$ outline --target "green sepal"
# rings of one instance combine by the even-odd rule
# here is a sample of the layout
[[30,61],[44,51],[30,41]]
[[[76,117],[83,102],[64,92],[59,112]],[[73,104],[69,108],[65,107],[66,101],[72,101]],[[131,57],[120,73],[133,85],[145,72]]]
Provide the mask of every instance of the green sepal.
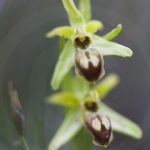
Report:
[[70,92],[60,92],[62,93],[57,93],[50,96],[46,98],[47,103],[52,103],[52,104],[64,106],[69,107],[76,107],[80,105],[79,100],[79,98],[74,94]]
[[106,98],[104,97],[107,96],[110,91],[115,88],[118,84],[120,79],[118,75],[113,73],[110,74],[101,80],[100,83],[99,83],[95,86],[92,88],[97,91],[100,97],[100,99]]
[[68,91],[75,94],[77,96],[82,100],[85,96],[89,93],[91,85],[90,83],[84,80],[83,79],[83,78],[78,76],[74,76],[69,72],[66,76],[64,82],[63,80],[62,89],[64,91]]
[[114,42],[111,42],[106,40],[101,37],[94,34],[93,37],[93,44],[96,49],[104,56],[114,55],[118,56],[127,57],[131,57],[133,53],[131,49],[122,45],[118,44]]
[[140,139],[142,136],[142,131],[140,127],[135,123],[122,115],[117,112],[105,104],[103,103],[101,103],[100,106],[100,111],[104,112],[110,119],[111,120],[112,128],[114,131],[130,136],[136,139]]
[[80,12],[76,7],[73,1],[74,0],[62,0],[64,6],[68,15],[69,21],[71,26],[77,28],[85,25],[85,20],[83,16]]
[[101,21],[96,20],[92,20],[90,21],[86,24],[85,28],[87,32],[94,33],[98,31],[99,30],[103,29],[103,25]]
[[59,52],[61,53],[65,45],[65,39],[63,35],[61,38],[60,36],[59,45]]
[[107,40],[111,40],[115,38],[117,35],[118,37],[118,35],[122,30],[122,25],[120,23],[117,27],[117,28],[114,29],[105,35],[103,36],[102,37]]
[[61,90],[65,92],[72,92],[73,94],[73,76],[71,71],[69,71],[66,75],[63,81],[61,86]]
[[75,31],[72,27],[68,26],[61,26],[63,27],[59,27],[55,28],[47,33],[46,34],[45,36],[48,38],[50,38],[56,36],[56,35],[61,37],[64,36],[65,38],[70,39],[72,35],[73,35]]
[[88,93],[90,90],[90,86],[91,84],[83,79],[82,77],[76,75],[73,79],[72,82],[73,88],[73,92],[81,99],[85,97]]
[[[92,150],[92,145],[93,147],[92,142],[92,136],[87,132],[86,128],[82,128],[82,129],[73,139],[71,143],[71,147],[73,147],[73,150]],[[83,142],[84,141],[86,142]]]
[[56,90],[57,89],[59,88],[61,83],[66,75],[70,70],[72,68],[74,59],[73,58],[73,51],[74,49],[71,41],[69,40],[65,45],[63,49],[63,50],[59,56],[59,58],[56,65],[53,75],[51,82],[51,84],[52,88]]
[[79,3],[79,10],[82,14],[84,17],[86,22],[90,21],[91,19],[91,7],[90,0],[80,0]]
[[68,111],[66,116],[63,122],[57,131],[57,132],[51,141],[48,147],[48,150],[58,150],[61,146],[65,144],[75,136],[79,131],[82,127],[82,123],[81,122],[78,118],[79,118],[80,111],[79,107],[78,109],[76,108],[70,108]]

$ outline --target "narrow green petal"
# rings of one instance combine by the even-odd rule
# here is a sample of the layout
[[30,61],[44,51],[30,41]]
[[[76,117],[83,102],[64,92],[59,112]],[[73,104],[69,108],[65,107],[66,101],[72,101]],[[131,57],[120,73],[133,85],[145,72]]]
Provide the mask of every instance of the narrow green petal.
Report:
[[56,150],[60,148],[61,146],[65,144],[75,136],[79,131],[82,127],[82,124],[80,120],[78,120],[79,116],[79,111],[80,111],[79,109],[71,108],[67,113],[67,114],[63,122],[55,135],[50,143],[48,147],[48,150]]
[[80,105],[78,97],[74,94],[69,92],[63,92],[54,94],[53,95],[46,98],[47,102],[50,103],[54,104],[59,105],[70,107],[76,107]]
[[71,41],[69,40],[65,45],[65,46],[63,50],[59,56],[59,58],[56,65],[53,75],[51,82],[51,84],[52,88],[56,90],[57,89],[59,88],[61,83],[68,72],[69,72],[73,65],[74,60],[73,57],[73,51],[74,49]]
[[100,83],[99,83],[95,86],[92,88],[97,91],[100,97],[100,99],[106,98],[104,97],[107,96],[110,91],[112,90],[118,85],[119,81],[120,80],[118,75],[113,73],[111,74],[110,74],[101,80]]
[[66,38],[70,39],[72,35],[73,35],[75,31],[72,27],[66,26],[61,26],[63,27],[59,27],[55,28],[49,32],[47,34],[46,32],[46,37],[49,38],[56,36],[56,35],[62,37],[60,36],[64,36]]
[[113,130],[117,132],[119,132],[126,135],[130,136],[134,138],[139,139],[142,137],[142,131],[140,127],[135,123],[122,115],[117,112],[105,104],[103,103],[101,103],[100,107],[100,111],[102,111],[110,118],[112,125]]
[[91,7],[90,0],[80,0],[79,5],[79,11],[81,12],[84,17],[86,21],[87,22],[91,20]]
[[104,39],[99,36],[95,35],[93,35],[93,44],[96,49],[104,56],[114,55],[118,56],[127,57],[131,57],[133,53],[131,49],[122,45],[118,44],[117,43],[108,41]]
[[86,24],[86,28],[85,26],[87,32],[94,33],[101,29],[103,29],[103,25],[102,22],[101,22],[97,20],[92,20]]
[[85,20],[83,16],[80,12],[76,7],[73,1],[74,0],[62,0],[64,6],[67,12],[69,19],[70,25],[73,27],[77,27],[75,28],[80,27],[84,25],[85,25]]
[[111,40],[115,38],[117,35],[118,37],[118,35],[122,30],[122,25],[120,23],[117,27],[117,28],[114,29],[105,35],[103,36],[102,37],[107,40]]

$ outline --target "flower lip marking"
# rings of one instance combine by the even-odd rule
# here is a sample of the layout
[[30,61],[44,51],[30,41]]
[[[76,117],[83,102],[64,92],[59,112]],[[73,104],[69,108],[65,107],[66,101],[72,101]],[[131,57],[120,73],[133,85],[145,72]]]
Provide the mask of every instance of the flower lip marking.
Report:
[[93,118],[92,125],[92,126],[95,130],[100,131],[101,131],[101,123],[96,117],[94,120]]
[[110,121],[105,117],[101,117],[102,123],[105,127],[108,131],[110,127]]
[[93,54],[86,51],[86,52],[82,54],[82,59],[80,59],[80,65],[84,67],[82,68],[88,69],[89,67],[89,62],[91,62],[91,64],[95,67],[97,67],[99,63],[100,60],[99,60],[97,56],[93,55]]

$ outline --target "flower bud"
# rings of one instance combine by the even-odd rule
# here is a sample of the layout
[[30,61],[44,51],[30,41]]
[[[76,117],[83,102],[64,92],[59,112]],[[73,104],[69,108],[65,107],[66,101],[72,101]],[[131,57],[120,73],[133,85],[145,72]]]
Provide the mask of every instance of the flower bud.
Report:
[[11,103],[12,111],[13,118],[15,126],[20,136],[21,136],[23,135],[24,123],[25,120],[23,110],[20,103],[17,91],[15,90],[13,90],[12,86],[12,82],[9,82],[9,94]]
[[94,114],[90,113],[86,113],[86,116],[85,125],[88,130],[92,135],[94,138],[93,143],[99,146],[107,147],[110,142],[111,142],[113,138],[111,124],[109,118],[104,115],[96,113]]
[[101,78],[104,74],[104,69],[103,67],[104,63],[102,55],[91,45],[86,49],[82,50],[81,49],[77,49],[76,53],[75,54],[75,68],[77,73],[83,77],[88,81],[90,82],[94,82],[94,83],[100,79],[98,78]]

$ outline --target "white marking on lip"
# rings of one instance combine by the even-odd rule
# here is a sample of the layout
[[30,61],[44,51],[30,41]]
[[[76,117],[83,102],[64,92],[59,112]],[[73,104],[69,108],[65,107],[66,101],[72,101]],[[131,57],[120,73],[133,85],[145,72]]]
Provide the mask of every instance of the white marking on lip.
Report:
[[99,59],[94,55],[90,55],[90,62],[94,65],[92,66],[97,67],[99,62]]
[[89,58],[84,54],[86,53],[83,53],[80,59],[80,64],[83,68],[88,69],[89,65],[89,62],[91,62],[94,67],[97,67],[99,63],[99,59],[94,55],[90,54],[89,55],[90,58]]
[[100,131],[101,129],[101,122],[96,118],[94,119],[93,119],[92,123],[92,127],[97,130]]
[[83,53],[80,59],[80,64],[83,68],[88,69],[89,64],[89,60],[85,54],[86,53]]
[[110,122],[107,118],[103,116],[101,119],[102,119],[102,124],[105,125],[106,129],[109,130],[110,126]]

